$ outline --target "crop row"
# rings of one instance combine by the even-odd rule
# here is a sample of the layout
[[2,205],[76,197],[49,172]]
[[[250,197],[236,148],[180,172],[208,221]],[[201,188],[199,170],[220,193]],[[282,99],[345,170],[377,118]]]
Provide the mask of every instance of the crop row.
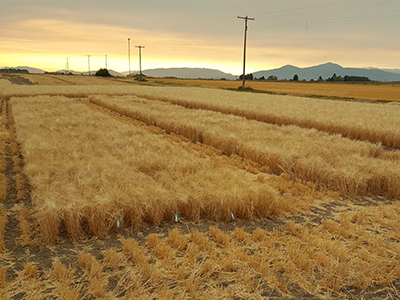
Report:
[[338,135],[332,135],[314,130],[300,128],[296,126],[280,126],[263,123],[232,115],[228,115],[206,110],[194,110],[164,102],[129,96],[121,97],[91,96],[90,101],[108,108],[130,117],[164,129],[168,132],[177,133],[185,136],[195,142],[199,141],[220,149],[229,154],[237,154],[244,158],[250,159],[269,168],[273,172],[286,172],[300,179],[317,183],[347,195],[353,195],[370,193],[386,195],[390,197],[400,197],[400,154],[396,152],[388,152],[383,150],[377,145],[365,142],[349,140]]
[[38,97],[34,98],[13,98],[11,102],[16,125],[17,133],[25,163],[24,171],[32,187],[31,197],[35,207],[35,214],[42,237],[48,243],[55,243],[61,229],[65,229],[72,240],[77,240],[86,234],[98,236],[103,236],[112,231],[118,231],[120,227],[131,226],[138,228],[145,222],[157,224],[164,220],[174,221],[183,217],[197,222],[200,218],[228,221],[234,218],[251,219],[294,210],[293,197],[279,196],[280,188],[274,188],[269,184],[268,175],[255,175],[229,165],[218,157],[206,156],[172,142],[161,135],[153,134],[144,127],[116,120],[98,110],[90,109],[85,103],[61,97]]
[[280,125],[294,125],[306,128],[313,128],[333,134],[339,134],[352,139],[368,141],[374,143],[381,143],[388,146],[400,148],[400,132],[396,129],[400,127],[400,121],[398,117],[400,113],[400,105],[393,103],[386,104],[315,99],[300,97],[246,93],[241,93],[217,89],[178,87],[132,86],[110,86],[106,85],[100,86],[21,86],[17,88],[6,81],[1,80],[0,84],[4,85],[2,93],[2,98],[8,98],[12,96],[57,95],[80,98],[92,95],[136,95],[169,102],[191,108],[212,110],[227,114],[232,114],[245,117],[245,118]]
[[367,141],[374,143],[381,143],[385,145],[400,148],[400,133],[397,129],[400,125],[400,121],[398,117],[400,113],[400,105],[393,103],[386,104],[329,100],[277,95],[269,95],[249,93],[241,93],[212,89],[186,88],[175,88],[137,87],[137,95],[165,101],[191,108],[212,110],[227,114],[242,116],[249,119],[280,125],[294,125],[306,128],[313,128],[333,134],[340,134],[351,139]]

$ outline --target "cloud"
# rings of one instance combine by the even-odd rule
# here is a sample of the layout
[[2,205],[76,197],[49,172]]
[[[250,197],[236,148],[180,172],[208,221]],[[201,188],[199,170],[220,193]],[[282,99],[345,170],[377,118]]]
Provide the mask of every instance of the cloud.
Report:
[[[31,19],[10,24],[9,29],[0,29],[0,36],[4,43],[0,47],[1,58],[7,56],[9,60],[18,58],[28,60],[23,63],[28,65],[30,61],[35,62],[41,61],[44,66],[46,60],[53,62],[57,56],[61,60],[67,57],[78,57],[83,58],[89,54],[93,57],[102,57],[101,62],[106,54],[112,59],[121,60],[116,64],[125,71],[128,42],[127,37],[131,37],[131,52],[132,60],[136,60],[137,52],[136,45],[144,45],[143,54],[143,61],[146,68],[162,67],[186,64],[186,66],[210,67],[216,63],[222,66],[226,66],[235,51],[223,44],[213,43],[201,37],[189,38],[184,34],[177,34],[160,30],[143,30],[100,24],[92,24],[50,19]],[[81,59],[81,69],[86,68],[86,61]],[[238,59],[241,54],[241,45],[237,46]]]

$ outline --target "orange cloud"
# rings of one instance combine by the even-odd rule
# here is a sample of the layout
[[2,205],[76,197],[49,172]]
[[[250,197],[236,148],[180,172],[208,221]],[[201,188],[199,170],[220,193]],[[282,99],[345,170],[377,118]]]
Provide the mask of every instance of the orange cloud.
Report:
[[[71,57],[70,65],[79,70],[87,70],[87,60],[84,55],[92,54],[93,68],[104,67],[104,55],[108,55],[110,62],[110,67],[121,71],[128,70],[127,57],[128,37],[131,37],[131,59],[132,69],[135,69],[137,54],[136,45],[144,45],[143,54],[143,68],[150,68],[180,66],[195,67],[211,67],[223,69],[232,69],[232,63],[237,64],[237,73],[240,72],[241,56],[241,45],[233,47],[218,44],[199,38],[195,39],[160,31],[139,30],[113,26],[43,19],[36,19],[9,24],[8,29],[0,30],[0,36],[3,41],[0,51],[0,59],[10,65],[29,65],[50,70],[59,69],[64,63],[65,57]],[[54,60],[58,60],[55,67]]]

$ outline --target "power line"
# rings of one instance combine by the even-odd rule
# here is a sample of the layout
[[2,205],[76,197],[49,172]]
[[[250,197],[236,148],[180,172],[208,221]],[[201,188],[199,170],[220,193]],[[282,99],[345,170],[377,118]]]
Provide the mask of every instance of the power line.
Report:
[[360,0],[353,0],[349,1],[343,0],[341,1],[334,1],[330,3],[326,4],[327,3],[322,3],[314,5],[300,7],[292,8],[285,9],[272,11],[264,12],[253,13],[252,15],[264,15],[271,14],[284,13],[292,11],[299,11],[306,10],[312,8],[321,7],[326,7],[326,6],[335,4],[344,3],[356,2]]
[[[312,22],[314,26],[318,23],[328,23],[334,25],[339,24],[343,24],[342,20],[347,21],[350,23],[357,23],[378,21],[385,20],[385,16],[379,17],[377,16],[384,14],[389,14],[387,20],[391,20],[397,17],[398,19],[398,14],[393,14],[399,10],[379,11],[374,9],[373,13],[369,13],[359,14],[364,9],[370,8],[368,9],[378,8],[399,3],[398,1],[392,2],[379,2],[379,4],[359,5],[355,6],[353,5],[349,7],[347,4],[356,2],[359,0],[355,0],[351,1],[341,1],[331,2],[327,4],[319,4],[311,6],[292,8],[259,13],[253,15],[265,15],[269,14],[271,15],[270,19],[282,17],[283,16],[288,17],[290,16],[299,17],[303,16],[307,18],[296,22],[285,22],[279,23],[272,21],[271,28],[283,27],[288,28],[296,25],[303,24],[307,21],[310,23]],[[321,16],[335,12],[340,12],[345,10],[346,15],[342,14],[329,18]],[[320,7],[322,6],[325,10],[319,10],[318,13],[314,10],[308,10],[312,8]],[[346,6],[340,5],[340,7],[325,9],[332,5],[338,5],[340,4],[346,4]],[[315,16],[323,18],[319,20],[313,20]],[[357,11],[354,13],[349,12],[355,10]],[[306,15],[311,15],[311,17],[306,17]],[[367,17],[371,15],[371,19]]]

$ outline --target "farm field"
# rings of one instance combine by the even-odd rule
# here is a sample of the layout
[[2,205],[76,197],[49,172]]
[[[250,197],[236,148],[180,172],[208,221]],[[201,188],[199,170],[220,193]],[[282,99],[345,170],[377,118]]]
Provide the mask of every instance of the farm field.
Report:
[[[125,79],[108,79],[83,76],[19,75],[15,77],[0,76],[0,299],[288,299],[372,299],[397,298],[400,291],[400,202],[400,156],[397,143],[396,118],[399,106],[394,104],[354,102],[244,93],[204,88],[144,85]],[[386,146],[369,141],[361,134],[349,137],[321,128],[337,122],[343,123],[339,116],[350,110],[342,127],[351,132],[359,131],[358,123],[365,121],[367,135],[384,139]],[[285,115],[279,104],[301,111],[303,101],[313,108],[297,114]],[[259,118],[265,114],[264,104],[285,122]],[[387,119],[387,123],[370,119],[373,111]],[[310,125],[301,127],[302,116],[309,120]],[[331,113],[331,119],[317,117]],[[259,107],[257,118],[253,107]]]
[[[344,83],[328,83],[296,82],[287,82],[255,81],[246,81],[246,86],[255,90],[287,95],[303,96],[329,98],[339,98],[359,100],[373,100],[400,101],[400,83],[360,83],[356,84],[352,83],[348,84]],[[173,84],[197,86],[218,88],[237,89],[242,83],[242,81],[216,80],[173,79],[163,78],[161,79],[148,79],[152,82],[157,82],[165,84]]]

